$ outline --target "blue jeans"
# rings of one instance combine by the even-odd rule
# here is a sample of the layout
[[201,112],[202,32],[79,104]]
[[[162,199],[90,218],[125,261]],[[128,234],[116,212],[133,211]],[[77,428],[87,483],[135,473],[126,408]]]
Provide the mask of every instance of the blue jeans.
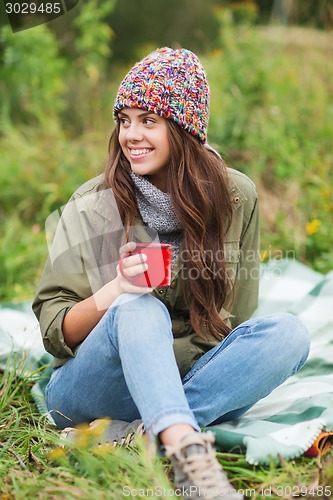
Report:
[[79,348],[76,357],[69,360],[62,367],[55,369],[46,390],[47,406],[58,427],[62,428],[104,417],[128,421],[141,418],[151,438],[172,424],[186,423],[198,430],[204,426],[234,419],[240,416],[302,367],[308,355],[310,341],[308,331],[295,315],[283,313],[248,320],[237,327],[222,341],[199,359],[182,380],[174,357],[170,315],[162,302],[150,295],[122,294],[112,305]]

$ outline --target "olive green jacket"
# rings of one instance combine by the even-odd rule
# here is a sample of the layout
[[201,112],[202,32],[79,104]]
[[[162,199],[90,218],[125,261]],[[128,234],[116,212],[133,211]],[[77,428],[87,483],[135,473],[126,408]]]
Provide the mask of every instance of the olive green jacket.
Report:
[[[113,193],[110,189],[100,190],[102,175],[83,184],[74,194],[60,216],[54,213],[47,221],[46,231],[49,238],[54,226],[53,242],[49,246],[49,257],[42,275],[36,296],[33,302],[33,309],[40,323],[45,349],[55,357],[55,367],[62,365],[70,358],[74,357],[79,346],[74,351],[65,343],[62,331],[63,319],[70,308],[80,301],[90,296],[116,275],[119,245],[115,244],[123,230]],[[233,328],[250,317],[257,305],[259,274],[259,231],[257,195],[254,184],[244,174],[228,168],[231,200],[233,205],[232,222],[226,236],[223,257],[226,262],[227,270],[233,284],[220,315],[225,322]],[[183,290],[184,282],[182,275],[184,255],[180,252],[172,273],[172,281],[169,287],[156,289],[151,293],[166,305],[171,316],[174,340],[174,350],[181,376],[185,375],[196,361],[217,343],[216,339],[204,340],[194,332],[189,320],[189,314],[184,302]],[[134,231],[136,241],[150,241],[155,237],[138,217]]]

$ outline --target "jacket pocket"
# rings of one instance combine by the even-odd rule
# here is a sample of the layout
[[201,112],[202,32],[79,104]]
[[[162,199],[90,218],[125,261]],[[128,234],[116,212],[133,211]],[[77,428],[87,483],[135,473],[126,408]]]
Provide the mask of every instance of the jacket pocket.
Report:
[[236,241],[226,241],[224,244],[224,256],[225,262],[230,263],[238,263],[240,259],[240,255],[239,240],[234,240]]
[[240,260],[240,249],[239,245],[240,243],[238,239],[233,241],[226,241],[224,244],[224,258],[226,265],[226,271],[232,286],[234,284],[237,274],[238,268],[238,264]]

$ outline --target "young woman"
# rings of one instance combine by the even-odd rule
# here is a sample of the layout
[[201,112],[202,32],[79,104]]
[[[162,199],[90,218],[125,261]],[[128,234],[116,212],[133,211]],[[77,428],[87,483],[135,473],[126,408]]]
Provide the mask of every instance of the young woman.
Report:
[[[221,158],[207,143],[207,128],[209,112],[209,88],[204,69],[196,56],[188,50],[163,48],[155,51],[134,66],[120,85],[114,107],[115,129],[111,137],[109,161],[104,175],[89,181],[77,190],[63,212],[33,306],[40,323],[45,346],[55,357],[55,368],[47,389],[47,404],[57,425],[62,428],[104,417],[112,418],[109,437],[119,436],[119,422],[143,422],[146,433],[161,445],[174,466],[176,487],[191,487],[192,498],[237,498],[215,456],[212,433],[199,431],[203,427],[237,418],[303,366],[308,353],[309,339],[307,331],[295,316],[283,313],[249,320],[256,307],[258,294],[259,236],[257,194],[253,183],[244,175],[225,166]],[[130,279],[148,269],[139,255],[128,255],[137,242],[159,241],[173,245],[172,280],[169,287],[146,288],[133,285]],[[123,259],[124,277],[119,271],[119,255],[127,255]]]

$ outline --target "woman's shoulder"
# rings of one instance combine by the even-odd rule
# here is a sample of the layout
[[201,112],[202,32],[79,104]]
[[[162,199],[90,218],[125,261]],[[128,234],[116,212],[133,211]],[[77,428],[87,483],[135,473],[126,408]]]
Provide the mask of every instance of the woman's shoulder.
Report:
[[235,189],[239,190],[243,193],[246,198],[257,198],[257,192],[256,187],[254,183],[248,176],[241,172],[232,168],[228,167],[227,168],[228,175],[229,179],[230,189],[231,194],[234,194]]
[[111,189],[104,187],[104,175],[102,174],[88,180],[74,191],[69,201],[69,205],[74,205],[80,213],[94,214],[99,212],[107,217],[108,213],[110,210],[111,205],[116,205],[112,202],[114,197]]
[[[244,244],[242,240],[247,229],[248,229],[248,234],[252,234],[253,238],[257,238],[258,230],[258,197],[256,187],[253,181],[248,176],[241,172],[231,168],[228,168],[229,188],[229,194],[233,212],[232,221],[228,231],[228,239],[232,241],[236,241],[238,240]],[[250,225],[248,224],[252,221]]]
[[100,174],[81,185],[72,195],[66,207],[71,207],[67,211],[70,213],[74,212],[83,215],[97,225],[102,221],[107,220],[111,221],[113,225],[120,225],[120,215],[114,194],[111,188],[105,187],[104,182],[104,174]]
[[104,176],[105,175],[102,174],[90,179],[77,188],[74,192],[72,196],[72,198],[79,198],[90,194],[97,193],[101,188],[103,181]]
[[255,184],[248,176],[243,173],[232,168],[227,168],[228,173],[229,185],[229,194],[233,209],[243,207],[244,211],[251,213],[253,209],[257,202],[258,196]]

